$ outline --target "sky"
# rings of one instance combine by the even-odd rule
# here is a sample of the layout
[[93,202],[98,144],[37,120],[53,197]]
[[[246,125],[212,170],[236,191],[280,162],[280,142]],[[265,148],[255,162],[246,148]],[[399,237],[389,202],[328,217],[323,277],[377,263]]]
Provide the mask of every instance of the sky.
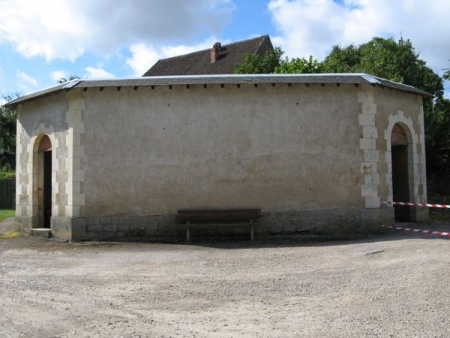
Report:
[[[336,43],[344,46],[366,43],[375,36],[410,39],[419,55],[437,74],[442,75],[443,69],[450,68],[450,0],[209,0],[43,0],[0,0],[0,96],[19,92],[24,94],[55,85],[59,79],[73,75],[85,78],[110,78],[139,77],[159,59],[183,54],[211,47],[217,40],[223,44],[269,34],[274,46],[280,46],[288,57],[313,57],[322,61]],[[446,81],[446,97],[450,98],[450,82]]]

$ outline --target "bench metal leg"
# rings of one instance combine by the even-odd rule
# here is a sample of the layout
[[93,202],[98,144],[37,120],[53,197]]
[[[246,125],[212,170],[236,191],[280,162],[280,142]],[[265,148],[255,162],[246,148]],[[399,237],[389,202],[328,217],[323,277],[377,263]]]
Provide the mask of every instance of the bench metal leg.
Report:
[[189,226],[190,222],[188,220],[186,223],[187,226],[186,231],[186,241],[189,242],[190,240],[190,235]]

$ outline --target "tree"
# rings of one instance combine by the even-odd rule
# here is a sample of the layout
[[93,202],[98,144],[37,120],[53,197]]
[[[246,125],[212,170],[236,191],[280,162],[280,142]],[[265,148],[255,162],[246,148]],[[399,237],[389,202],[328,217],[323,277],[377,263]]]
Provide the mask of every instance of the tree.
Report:
[[[11,171],[15,170],[16,139],[16,115],[14,111],[2,105],[0,108],[0,171]],[[3,96],[3,99],[7,102],[11,101],[16,98],[20,96],[20,92],[12,95]]]
[[334,45],[330,53],[325,59],[322,65],[322,70],[327,73],[344,73],[361,72],[359,65],[360,63],[360,57],[358,47],[351,45],[345,48],[341,48],[340,45]]
[[79,79],[81,78],[77,75],[71,75],[67,78],[63,77],[58,80],[57,82],[61,84],[62,83],[64,83],[72,80]]
[[277,47],[272,50],[267,51],[262,55],[257,55],[247,54],[243,63],[237,65],[234,70],[234,74],[265,74],[274,73],[276,68],[280,65],[281,59],[283,52],[280,47]]
[[294,58],[290,59],[286,57],[285,59],[281,61],[280,65],[275,69],[275,73],[284,74],[303,74],[322,73],[322,63],[313,58],[313,56],[310,56],[309,59],[303,58]]
[[428,184],[431,191],[436,194],[441,195],[449,195],[450,187],[450,182],[448,178],[450,174],[450,100],[446,99],[442,99],[437,101],[432,110],[427,112],[425,116],[426,120],[427,171],[429,180]]
[[337,45],[333,47],[331,52],[325,59],[323,63],[323,71],[329,73],[344,73],[348,72],[357,73],[366,73],[384,78],[390,80],[410,85],[428,92],[432,94],[439,99],[443,96],[443,84],[442,79],[427,66],[425,61],[419,59],[419,54],[415,50],[410,40],[401,39],[397,42],[392,38],[387,39],[376,37],[367,43],[357,46],[353,45],[343,48]]

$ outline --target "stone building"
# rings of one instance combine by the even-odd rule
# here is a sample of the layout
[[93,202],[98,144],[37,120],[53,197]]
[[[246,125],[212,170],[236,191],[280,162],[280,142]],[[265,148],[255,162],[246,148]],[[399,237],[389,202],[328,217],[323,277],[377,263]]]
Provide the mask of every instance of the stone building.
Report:
[[379,230],[381,207],[383,222],[398,219],[416,221],[426,217],[426,211],[394,209],[380,204],[382,200],[400,199],[426,203],[426,188],[423,99],[431,96],[418,89],[365,74],[318,74],[314,75],[228,75],[152,77],[110,80],[76,80],[24,96],[7,104],[17,112],[17,177],[16,218],[26,232],[46,227],[54,236],[72,240],[99,239],[125,237],[182,238],[184,231],[174,222],[177,210],[195,208],[262,208],[262,218],[255,234],[324,233],[370,231]]

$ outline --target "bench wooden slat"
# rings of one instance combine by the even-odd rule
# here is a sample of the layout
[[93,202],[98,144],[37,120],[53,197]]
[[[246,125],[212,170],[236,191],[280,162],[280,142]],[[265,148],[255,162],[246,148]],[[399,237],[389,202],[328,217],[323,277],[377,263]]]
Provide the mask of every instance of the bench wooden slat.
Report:
[[221,227],[232,226],[241,226],[250,227],[258,224],[255,222],[244,222],[234,223],[230,223],[226,222],[228,223],[196,223],[182,224],[188,227],[197,228],[205,228],[209,226]]
[[188,210],[178,210],[178,214],[181,215],[195,215],[206,214],[211,215],[230,214],[259,214],[261,213],[261,209],[208,209],[194,210],[190,209]]
[[192,215],[180,215],[178,216],[179,220],[183,221],[190,220],[208,220],[210,219],[223,220],[230,219],[228,220],[250,219],[256,219],[261,218],[261,214],[252,214],[254,215],[246,214],[221,214],[217,215],[207,214],[194,214]]

